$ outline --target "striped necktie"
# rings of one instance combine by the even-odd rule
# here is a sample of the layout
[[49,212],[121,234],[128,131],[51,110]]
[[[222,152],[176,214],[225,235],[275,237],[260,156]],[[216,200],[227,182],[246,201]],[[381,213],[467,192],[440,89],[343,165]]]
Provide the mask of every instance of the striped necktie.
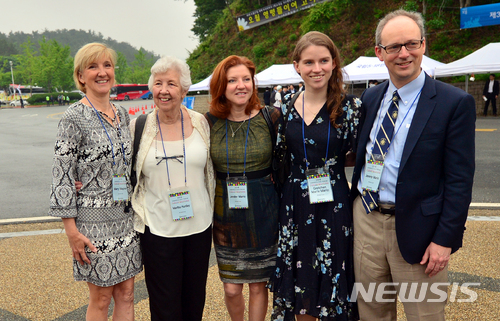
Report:
[[[382,155],[382,159],[384,159],[392,140],[396,121],[399,109],[398,102],[400,98],[396,90],[393,92],[392,101],[383,120],[375,141],[371,157],[374,162],[373,155]],[[375,192],[363,189],[362,195],[363,205],[367,213],[369,213],[378,207],[378,192]]]

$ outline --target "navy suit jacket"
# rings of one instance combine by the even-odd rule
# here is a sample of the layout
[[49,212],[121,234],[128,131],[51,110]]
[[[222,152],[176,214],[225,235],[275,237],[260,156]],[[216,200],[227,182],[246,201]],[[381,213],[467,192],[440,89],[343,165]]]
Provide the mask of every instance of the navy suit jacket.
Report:
[[[426,249],[431,242],[447,247],[451,247],[453,253],[461,246],[472,192],[473,178],[475,167],[475,121],[476,117],[475,102],[472,96],[455,87],[433,79],[426,75],[425,81],[404,147],[396,184],[396,232],[399,247],[403,257],[410,264],[419,263]],[[369,135],[385,92],[388,86],[388,82],[365,90],[362,96],[362,126],[358,141],[356,163],[353,175],[351,202],[360,194],[357,188],[361,170],[365,164],[366,146],[369,141]]]

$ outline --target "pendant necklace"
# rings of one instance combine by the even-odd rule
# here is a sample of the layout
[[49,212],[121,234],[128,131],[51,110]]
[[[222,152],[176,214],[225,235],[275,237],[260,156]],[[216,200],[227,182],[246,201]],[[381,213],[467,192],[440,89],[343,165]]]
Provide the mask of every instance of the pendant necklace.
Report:
[[245,119],[238,127],[236,130],[233,130],[232,126],[230,123],[230,127],[232,134],[233,139],[236,133],[242,126],[246,121]]

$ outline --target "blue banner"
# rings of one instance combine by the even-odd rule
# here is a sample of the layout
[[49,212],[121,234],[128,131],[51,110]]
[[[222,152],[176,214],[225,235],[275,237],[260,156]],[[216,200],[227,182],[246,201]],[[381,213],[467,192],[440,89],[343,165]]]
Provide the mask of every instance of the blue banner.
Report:
[[491,4],[478,6],[466,7],[461,9],[460,24],[460,28],[462,29],[480,27],[495,25],[500,24],[500,3]]
[[186,96],[183,101],[182,104],[188,108],[189,109],[193,109],[194,105],[195,96]]

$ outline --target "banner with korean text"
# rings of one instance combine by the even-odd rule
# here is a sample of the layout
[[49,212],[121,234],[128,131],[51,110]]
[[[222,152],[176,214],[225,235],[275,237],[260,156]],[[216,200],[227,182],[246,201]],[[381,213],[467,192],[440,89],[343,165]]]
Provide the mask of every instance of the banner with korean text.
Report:
[[461,8],[460,23],[460,29],[470,28],[481,27],[500,24],[500,3],[491,4]]
[[237,17],[237,22],[239,31],[243,31],[252,28],[257,27],[270,22],[287,16],[309,8],[319,3],[330,1],[331,0],[285,0],[273,4],[253,11]]

